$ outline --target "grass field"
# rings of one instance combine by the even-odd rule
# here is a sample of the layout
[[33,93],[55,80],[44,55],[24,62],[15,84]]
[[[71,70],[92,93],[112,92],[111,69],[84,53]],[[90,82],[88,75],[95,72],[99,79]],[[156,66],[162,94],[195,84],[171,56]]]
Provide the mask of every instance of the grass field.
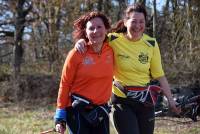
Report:
[[[40,132],[51,129],[54,125],[53,121],[53,117],[55,109],[56,108],[52,105],[37,106],[23,105],[22,104],[18,105],[9,103],[4,103],[3,105],[0,101],[0,134],[40,134]],[[188,119],[166,118],[156,118],[156,121],[155,134],[200,134],[200,122],[192,122]],[[115,133],[113,128],[111,124],[111,134],[115,134]],[[54,132],[50,133],[48,134],[57,134]]]

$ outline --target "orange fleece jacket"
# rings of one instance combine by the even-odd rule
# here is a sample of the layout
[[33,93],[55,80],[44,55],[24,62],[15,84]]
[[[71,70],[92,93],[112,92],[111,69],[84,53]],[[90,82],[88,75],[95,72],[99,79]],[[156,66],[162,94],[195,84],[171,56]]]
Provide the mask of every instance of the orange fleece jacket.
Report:
[[81,54],[73,49],[70,51],[65,61],[62,73],[59,89],[57,101],[57,108],[63,109],[64,108],[71,106],[71,94],[75,93],[80,95],[90,100],[95,104],[99,105],[100,104],[106,103],[109,99],[111,95],[112,86],[113,72],[113,66],[114,62],[113,57],[113,53],[112,48],[107,44],[109,43],[104,43],[102,47],[101,54],[98,54],[94,52],[91,46],[88,46],[87,52],[85,54]]

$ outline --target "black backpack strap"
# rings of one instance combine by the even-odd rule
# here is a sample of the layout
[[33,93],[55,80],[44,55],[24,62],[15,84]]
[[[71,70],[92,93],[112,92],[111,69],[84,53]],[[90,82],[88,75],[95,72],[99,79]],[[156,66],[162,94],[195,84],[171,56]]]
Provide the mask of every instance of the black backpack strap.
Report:
[[81,96],[76,94],[72,94],[72,96],[71,94],[72,100],[77,100],[83,102],[87,104],[92,104],[90,103],[92,102],[87,99]]
[[121,91],[127,96],[127,90],[121,85],[119,81],[115,81],[114,79],[113,84],[113,85],[119,89]]

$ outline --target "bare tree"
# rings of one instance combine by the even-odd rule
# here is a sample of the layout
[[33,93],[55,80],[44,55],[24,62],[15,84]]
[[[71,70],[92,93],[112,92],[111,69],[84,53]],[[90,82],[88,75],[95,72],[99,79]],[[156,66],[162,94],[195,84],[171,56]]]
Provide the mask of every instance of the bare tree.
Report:
[[146,0],[138,0],[138,2],[142,3],[145,7],[146,4]]
[[153,0],[153,14],[152,12],[153,16],[153,37],[156,37],[157,33],[156,34],[157,31],[157,27],[156,29],[157,23],[157,11],[156,4],[156,0]]
[[[27,2],[26,0],[19,0],[15,2],[17,3],[13,3],[11,4],[16,4],[15,12],[14,17],[15,15],[15,30],[14,39],[13,56],[13,62],[14,72],[14,76],[16,77],[18,76],[20,72],[21,64],[23,54],[23,50],[22,43],[23,45],[22,39],[25,26],[26,20],[27,19],[25,19],[27,15],[32,8],[31,2]],[[24,8],[25,7],[27,8]]]

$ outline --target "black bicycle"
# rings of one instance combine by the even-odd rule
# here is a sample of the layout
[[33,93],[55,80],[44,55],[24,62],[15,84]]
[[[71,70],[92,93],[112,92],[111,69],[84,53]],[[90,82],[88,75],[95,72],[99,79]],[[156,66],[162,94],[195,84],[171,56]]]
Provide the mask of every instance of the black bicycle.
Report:
[[197,121],[197,117],[200,116],[200,95],[191,95],[187,96],[181,95],[176,98],[175,99],[178,105],[179,106],[181,107],[181,111],[183,111],[178,115],[174,114],[176,113],[171,112],[169,108],[168,109],[168,104],[165,98],[162,98],[162,101],[156,105],[156,109],[155,116],[158,117],[166,116],[177,117],[184,117],[192,119],[192,121],[196,122]]

